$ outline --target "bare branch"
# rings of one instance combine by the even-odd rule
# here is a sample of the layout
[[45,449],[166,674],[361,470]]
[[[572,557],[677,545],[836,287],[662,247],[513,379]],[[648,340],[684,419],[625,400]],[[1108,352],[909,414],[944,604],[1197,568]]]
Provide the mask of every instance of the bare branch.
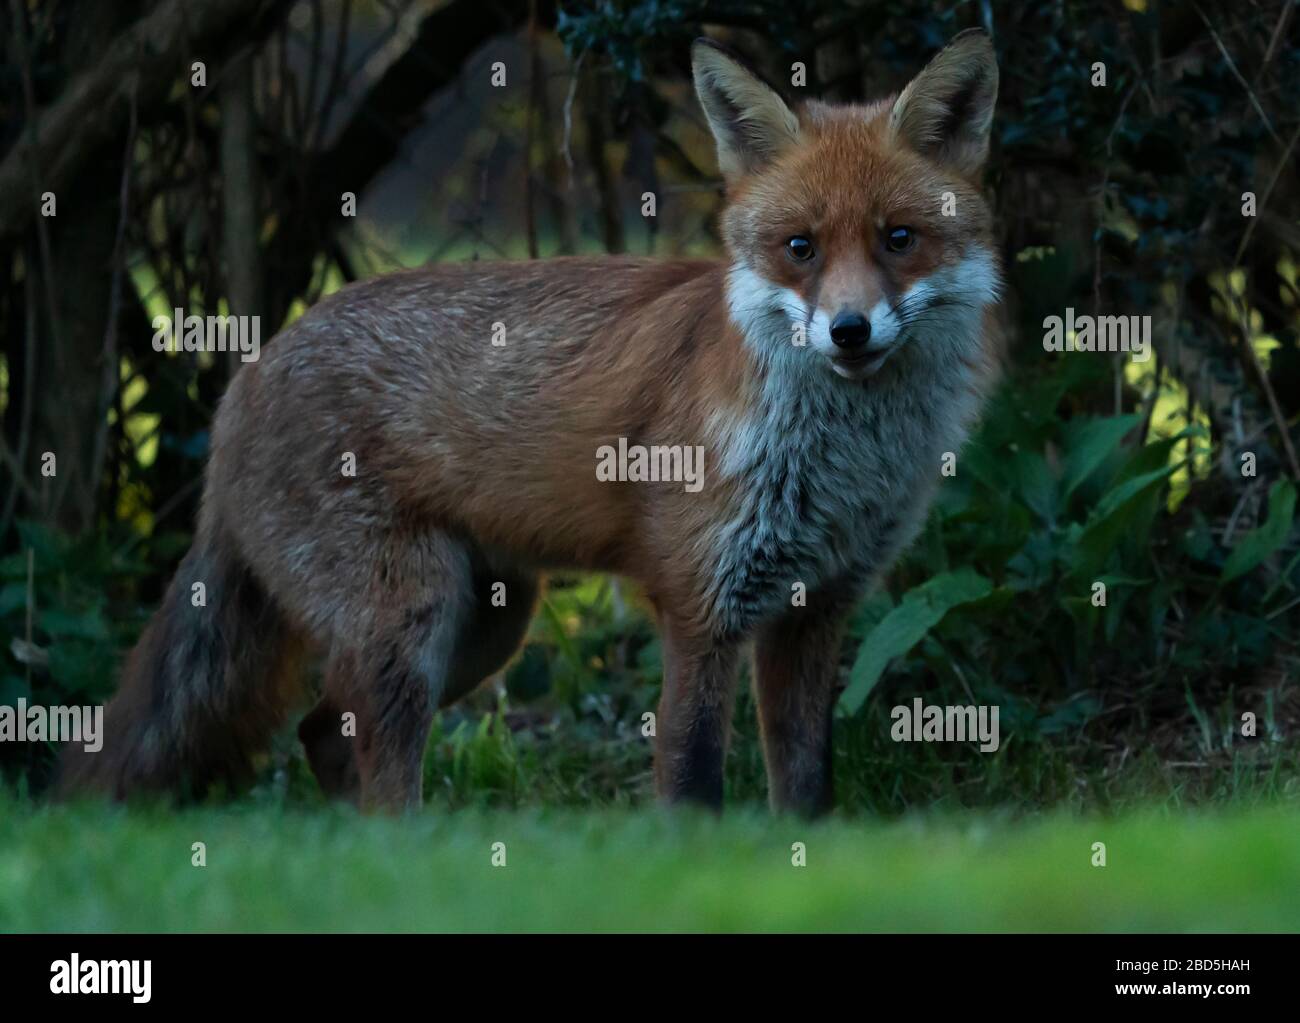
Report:
[[203,45],[206,59],[218,58],[227,45],[247,40],[251,32],[263,31],[286,13],[290,0],[206,0],[201,5],[181,0],[166,0],[105,46],[102,59],[70,82],[57,101],[45,108],[0,163],[0,237],[12,236],[24,230],[37,211],[31,197],[28,177],[33,167],[40,168],[42,191],[56,191],[71,184],[84,164],[105,143],[122,135],[128,107],[121,100],[134,90],[142,108],[162,99],[179,76],[187,71],[181,58],[189,46]]

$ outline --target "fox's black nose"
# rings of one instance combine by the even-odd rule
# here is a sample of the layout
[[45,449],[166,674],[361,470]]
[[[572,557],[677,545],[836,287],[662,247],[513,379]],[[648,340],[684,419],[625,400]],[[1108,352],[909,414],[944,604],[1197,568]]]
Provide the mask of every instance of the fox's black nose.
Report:
[[851,349],[863,346],[871,339],[871,324],[861,313],[848,311],[837,314],[830,326],[830,334],[833,341],[838,347]]

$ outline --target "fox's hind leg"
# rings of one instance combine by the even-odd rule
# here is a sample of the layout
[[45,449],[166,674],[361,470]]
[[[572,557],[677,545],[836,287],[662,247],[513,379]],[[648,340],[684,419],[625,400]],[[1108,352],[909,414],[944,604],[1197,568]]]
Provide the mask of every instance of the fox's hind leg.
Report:
[[[516,651],[528,627],[539,588],[534,575],[515,567],[491,563],[470,545],[457,541],[446,559],[456,567],[439,577],[441,599],[429,603],[428,613],[408,610],[399,627],[387,640],[387,648],[404,652],[394,659],[379,656],[385,643],[373,644],[369,653],[355,646],[332,651],[326,671],[323,699],[302,721],[298,731],[314,774],[326,794],[372,805],[392,805],[390,780],[394,770],[404,779],[414,772],[417,804],[422,756],[428,729],[427,720],[420,728],[419,749],[399,753],[391,747],[416,743],[401,731],[399,722],[371,705],[381,693],[409,708],[413,722],[431,717],[432,708],[448,706],[500,669]],[[430,707],[425,707],[414,684],[401,678],[413,661],[429,676]],[[363,792],[363,759],[369,756],[372,777],[369,796]],[[415,760],[399,771],[380,762],[394,756]],[[355,737],[346,732],[344,714],[355,713]],[[397,801],[397,805],[412,805],[408,795]]]
[[422,800],[422,762],[433,716],[449,673],[462,593],[439,595],[423,605],[404,609],[355,654],[360,669],[353,677],[357,732],[356,758],[361,806],[366,809],[417,809]]
[[313,766],[321,765],[327,783],[348,790],[351,777],[336,734],[343,739],[342,714],[354,713],[356,786],[361,807],[399,810],[418,806],[421,801],[421,766],[433,714],[450,680],[456,639],[473,605],[471,556],[468,544],[439,530],[416,533],[391,532],[367,552],[370,568],[334,622],[328,641],[330,652],[325,701],[305,721]]

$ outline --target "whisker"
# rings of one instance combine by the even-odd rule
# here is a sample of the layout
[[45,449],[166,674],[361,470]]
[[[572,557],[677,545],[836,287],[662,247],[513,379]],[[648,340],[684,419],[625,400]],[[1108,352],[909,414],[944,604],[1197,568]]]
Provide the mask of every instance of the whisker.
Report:
[[[907,321],[935,309],[947,307],[960,306],[974,307],[975,303],[967,300],[950,296],[925,296],[919,295],[909,299],[905,299],[896,304],[890,311],[902,321]],[[919,303],[915,308],[910,307],[909,302]]]

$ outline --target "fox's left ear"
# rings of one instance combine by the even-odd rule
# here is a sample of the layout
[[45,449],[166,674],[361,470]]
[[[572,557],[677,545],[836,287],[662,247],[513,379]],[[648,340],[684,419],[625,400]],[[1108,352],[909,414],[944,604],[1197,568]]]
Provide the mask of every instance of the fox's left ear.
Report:
[[890,116],[890,127],[893,134],[921,153],[972,178],[981,170],[988,153],[990,133],[998,88],[998,67],[990,38],[980,29],[970,29],[959,34],[913,79],[896,100]]

